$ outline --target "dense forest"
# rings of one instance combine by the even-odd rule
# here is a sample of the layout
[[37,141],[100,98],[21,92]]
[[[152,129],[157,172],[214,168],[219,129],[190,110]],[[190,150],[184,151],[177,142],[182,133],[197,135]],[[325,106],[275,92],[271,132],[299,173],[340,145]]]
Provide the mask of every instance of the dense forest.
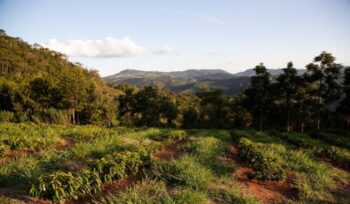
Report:
[[1,29],[0,41],[0,121],[18,122],[31,121],[35,123],[66,124],[99,124],[109,126],[115,126],[120,125],[133,127],[137,126],[224,129],[238,128],[275,129],[290,131],[316,130],[321,128],[349,128],[350,118],[350,68],[336,62],[336,58],[331,53],[323,52],[314,58],[312,62],[306,65],[307,73],[299,75],[290,61],[279,76],[271,76],[262,62],[254,68],[255,76],[252,76],[250,86],[237,96],[223,96],[221,90],[206,88],[193,95],[182,93],[175,93],[156,86],[149,86],[141,88],[128,84],[107,84],[99,75],[97,71],[84,68],[81,64],[68,61],[66,56],[60,53],[52,51],[37,44],[31,45],[18,38],[10,37]]

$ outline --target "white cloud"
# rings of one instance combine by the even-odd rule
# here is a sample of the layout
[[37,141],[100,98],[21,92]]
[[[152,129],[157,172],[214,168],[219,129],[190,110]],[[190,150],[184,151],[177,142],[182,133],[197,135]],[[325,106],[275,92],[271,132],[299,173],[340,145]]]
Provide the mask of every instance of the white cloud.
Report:
[[145,52],[145,49],[136,45],[135,43],[128,38],[119,38],[107,37],[103,39],[91,40],[83,40],[79,39],[73,40],[69,40],[66,42],[60,42],[55,39],[50,39],[47,44],[42,44],[43,46],[62,53],[68,56],[73,57],[78,57],[101,58],[128,57],[136,56]]
[[154,50],[153,52],[154,54],[159,55],[179,55],[182,53],[180,52],[179,52],[168,46],[165,47],[157,50]]
[[195,15],[197,18],[208,22],[219,24],[226,24],[226,22],[220,19],[215,17],[209,16]]

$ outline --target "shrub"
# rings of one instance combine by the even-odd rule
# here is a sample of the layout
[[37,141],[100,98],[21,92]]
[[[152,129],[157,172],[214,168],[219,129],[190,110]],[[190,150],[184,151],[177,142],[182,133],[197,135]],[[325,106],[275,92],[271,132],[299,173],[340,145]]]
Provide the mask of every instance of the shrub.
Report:
[[273,152],[268,150],[263,144],[257,143],[257,144],[246,138],[240,138],[238,143],[239,155],[241,158],[246,160],[252,168],[256,171],[255,178],[262,180],[271,180],[280,181],[284,179],[285,173],[281,165],[282,163],[281,158]]

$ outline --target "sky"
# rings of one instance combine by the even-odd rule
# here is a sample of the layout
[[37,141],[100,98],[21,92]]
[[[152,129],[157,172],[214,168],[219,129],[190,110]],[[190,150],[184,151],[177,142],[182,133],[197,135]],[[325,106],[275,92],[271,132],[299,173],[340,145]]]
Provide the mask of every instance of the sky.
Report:
[[89,69],[97,69],[102,76],[114,74],[125,69],[134,69],[151,71],[179,71],[189,69],[221,69],[234,73],[253,67],[263,61],[268,68],[284,68],[289,60],[294,62],[295,67],[302,68],[321,52],[326,51],[333,53],[339,63],[350,66],[350,0],[189,0],[64,0],[0,0],[0,28],[5,30],[8,35],[19,37],[32,44],[37,43],[49,48],[66,54],[71,61],[81,63]]

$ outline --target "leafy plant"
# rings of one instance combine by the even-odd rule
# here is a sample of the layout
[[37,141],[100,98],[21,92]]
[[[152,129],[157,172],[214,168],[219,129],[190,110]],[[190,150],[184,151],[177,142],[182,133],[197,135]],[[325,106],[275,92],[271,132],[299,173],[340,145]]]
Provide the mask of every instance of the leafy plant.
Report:
[[239,156],[247,161],[256,172],[254,176],[258,179],[265,180],[269,180],[282,181],[285,177],[285,173],[281,165],[283,160],[278,155],[271,151],[268,151],[266,147],[262,144],[254,143],[250,140],[243,137],[239,139],[238,146],[239,152]]

